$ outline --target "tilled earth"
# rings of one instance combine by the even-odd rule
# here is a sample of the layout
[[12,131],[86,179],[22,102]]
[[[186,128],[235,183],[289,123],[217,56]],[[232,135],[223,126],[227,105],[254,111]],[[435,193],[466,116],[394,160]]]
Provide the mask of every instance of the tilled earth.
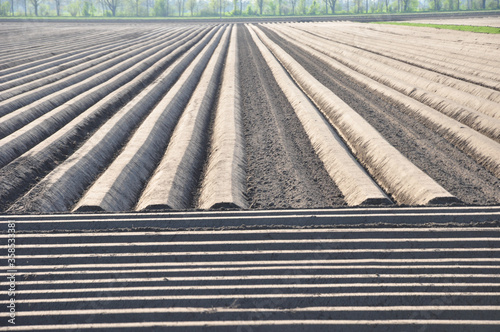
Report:
[[[240,96],[232,95],[242,102],[225,113],[229,119],[232,110],[241,109],[241,133],[244,138],[244,192],[250,211],[185,211],[198,209],[214,142],[221,91],[227,92],[225,68],[234,79],[233,61],[219,62],[224,70],[213,70],[214,104],[204,123],[199,144],[188,152],[197,155],[189,206],[179,212],[26,215],[30,212],[71,212],[73,201],[60,211],[29,210],[29,204],[57,199],[64,203],[67,187],[54,195],[54,183],[45,180],[71,160],[77,159],[80,148],[100,133],[107,121],[154,81],[174,60],[157,70],[156,63],[150,66],[154,73],[122,96],[71,129],[63,139],[51,141],[59,128],[39,142],[25,151],[9,151],[19,155],[0,168],[0,207],[3,239],[9,239],[9,258],[17,250],[15,277],[18,329],[119,329],[129,331],[145,328],[212,331],[258,330],[321,331],[379,331],[468,330],[497,331],[499,324],[499,207],[469,207],[500,204],[500,184],[498,178],[435,132],[410,116],[404,105],[385,98],[300,49],[292,47],[270,28],[259,27],[313,76],[368,121],[390,144],[467,206],[451,207],[367,208],[325,209],[347,205],[341,192],[328,173],[302,125],[303,113],[296,113],[280,87],[246,26],[240,24],[226,51],[229,60],[237,44]],[[105,169],[125,152],[149,114],[147,109],[136,108],[141,115],[127,130],[108,155],[94,154],[94,161],[104,160],[75,199],[87,194]],[[126,43],[150,34],[161,40],[170,28],[125,26],[115,31]],[[43,60],[43,42],[38,53],[30,51],[15,39],[17,28],[0,27],[10,31],[4,42],[19,46],[19,63]],[[94,24],[80,44],[94,47],[99,34],[110,30]],[[58,178],[78,185],[78,175],[93,170],[76,168]],[[29,41],[36,43],[38,35],[50,38],[55,31],[39,23],[40,34],[31,30]],[[8,51],[1,49],[0,87],[3,69],[8,70]],[[2,152],[16,139],[16,131],[0,140]],[[197,26],[191,32],[204,37],[211,28]],[[67,25],[63,37],[86,27]],[[130,191],[130,183],[124,182],[114,195]],[[141,171],[141,165],[131,163],[127,174]],[[6,129],[7,116],[0,116],[0,127]],[[0,111],[11,111],[0,98]],[[150,153],[162,156],[165,151],[159,147]],[[9,290],[13,280],[8,278],[2,286]],[[279,211],[254,211],[258,209],[283,209]],[[193,107],[186,113],[195,118]],[[10,244],[15,230],[15,247]],[[75,119],[69,116],[61,126]],[[185,44],[193,37],[183,36]],[[53,56],[66,56],[54,50]],[[0,313],[7,320],[9,311]],[[185,26],[172,34],[183,33]],[[33,59],[22,58],[28,52]],[[0,331],[12,329],[4,325]]]
[[[12,48],[0,53],[3,63],[0,69],[2,113],[0,123],[4,131],[0,148],[16,156],[0,168],[0,211],[20,213],[31,212],[63,212],[72,210],[78,201],[67,202],[65,209],[45,210],[30,202],[46,199],[46,187],[54,184],[49,181],[42,181],[67,163],[83,144],[98,132],[106,122],[160,75],[155,73],[108,106],[80,123],[78,129],[62,140],[39,151],[36,159],[27,152],[42,145],[23,145],[16,130],[8,127],[15,115],[19,118],[33,110],[39,112],[34,118],[50,115],[53,109],[45,104],[43,111],[38,110],[39,100],[24,105],[18,95],[14,96],[23,106],[18,109],[10,109],[10,93],[19,87],[7,87],[18,73],[21,81],[27,77],[24,66],[34,74],[54,78],[67,68],[61,67],[55,72],[53,66],[63,64],[68,51],[82,64],[87,63],[83,57],[84,47],[100,47],[98,37],[121,52],[133,51],[134,40],[142,40],[141,35],[164,42],[178,38],[184,43],[193,39],[186,34],[219,33],[230,26],[191,26],[173,25],[169,27],[150,25],[136,31],[129,26],[113,27],[120,39],[115,41],[103,32],[104,26],[92,25],[88,36],[79,38],[75,44],[64,45],[59,39],[57,46],[49,41],[45,44],[41,41],[34,52],[14,38],[19,31],[24,31],[29,41],[36,41],[36,36],[44,36],[57,40],[51,35],[57,31],[41,22],[23,30],[22,25],[1,25],[6,33],[5,41]],[[339,207],[347,205],[344,196],[327,171],[312,145],[308,135],[257,46],[246,25],[238,24],[236,38],[238,53],[242,126],[244,141],[245,183],[246,189],[244,193],[250,209],[294,209]],[[439,134],[410,115],[404,104],[384,97],[301,49],[293,46],[273,31],[272,25],[259,25],[259,29],[301,65],[304,69],[358,113],[392,145],[414,164],[465,205],[495,205],[500,203],[500,182],[498,178]],[[199,156],[200,165],[191,175],[197,183],[190,190],[190,203],[179,210],[198,209],[200,195],[208,161],[217,102],[214,103]],[[131,127],[130,134],[116,145],[112,158],[108,156],[85,186],[75,197],[80,199],[118,155],[127,151],[127,144],[132,141],[134,133],[149,114],[147,109]],[[87,27],[82,23],[74,25],[64,23],[65,32],[58,32],[62,40],[73,34]],[[42,142],[74,118],[61,116],[59,127],[37,141]],[[52,95],[57,103],[63,92],[57,89]],[[221,72],[214,74],[219,85],[218,96],[221,90]],[[17,49],[19,53],[10,61],[8,55]],[[30,122],[24,120],[23,125],[16,124],[21,131]],[[47,52],[45,56],[56,61],[51,65],[42,55]],[[27,81],[26,86],[38,82],[33,79]],[[44,66],[32,68],[35,61]],[[155,151],[155,155],[162,156],[165,151]],[[50,74],[42,73],[44,69],[53,70]],[[85,112],[83,108],[71,116]],[[57,47],[64,47],[63,51],[58,53]],[[149,177],[140,185],[146,186]],[[122,191],[129,190],[124,183]],[[172,34],[166,36],[162,29]],[[52,107],[64,106],[62,102]],[[161,68],[169,68],[165,62]],[[140,197],[132,197],[136,203]]]
[[341,193],[327,173],[322,163],[316,155],[304,131],[291,106],[275,81],[265,61],[246,30],[240,29],[239,33],[240,67],[242,98],[242,104],[246,143],[248,182],[248,195],[252,208],[304,208],[336,206],[345,204]]
[[271,31],[266,29],[266,33],[281,47],[296,59],[310,73],[323,84],[331,90],[360,114],[395,147],[413,163],[429,175],[448,191],[467,204],[478,204],[483,205],[496,204],[500,203],[500,181],[483,167],[455,147],[442,137],[404,112],[405,106],[396,104],[373,92],[353,81],[348,77],[315,59],[313,60],[305,53],[290,47]]

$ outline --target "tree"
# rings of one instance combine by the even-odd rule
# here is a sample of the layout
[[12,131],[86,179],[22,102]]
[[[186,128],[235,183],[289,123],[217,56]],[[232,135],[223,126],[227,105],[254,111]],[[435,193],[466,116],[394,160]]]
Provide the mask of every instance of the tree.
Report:
[[297,2],[297,0],[290,0],[290,3],[292,7],[292,15],[295,15],[295,9]]
[[259,9],[259,14],[262,15],[263,11],[264,4],[264,0],[257,0],[257,4]]
[[317,2],[315,1],[317,0],[313,0],[310,6],[308,14],[312,15],[316,15],[319,8],[319,6]]
[[194,12],[196,8],[198,3],[197,4],[197,0],[187,0],[187,5],[189,10],[191,14],[191,16],[194,16]]
[[138,17],[139,15],[139,9],[141,0],[134,0],[135,10],[135,16]]
[[300,14],[305,15],[307,11],[307,8],[305,0],[299,0],[298,6],[298,10]]
[[269,2],[268,0],[268,9],[271,15],[276,15],[277,7],[277,5],[275,1],[274,0],[270,0]]
[[337,0],[326,0],[329,7],[330,7],[332,14],[335,14],[335,8]]
[[216,15],[218,11],[218,0],[210,0],[209,2],[209,6],[210,12],[214,15]]
[[116,11],[119,5],[119,0],[103,0],[107,8],[111,11],[112,15],[112,16],[116,16]]
[[55,4],[56,14],[58,16],[60,16],[61,0],[54,0]]
[[146,8],[146,16],[150,17],[150,8],[154,7],[153,6],[154,2],[153,0],[145,0]]
[[164,0],[157,0],[155,1],[154,10],[154,15],[160,17],[164,17],[168,16],[168,2],[167,2]]
[[42,0],[30,0],[30,2],[34,8],[35,14],[35,16],[38,16],[38,10],[41,4],[42,4]]
[[356,7],[356,11],[357,13],[361,13],[362,11],[362,0],[355,0]]
[[96,8],[93,3],[92,0],[87,0],[85,1],[84,1],[83,5],[81,8],[82,15],[86,17],[94,16],[96,11]]
[[184,10],[184,8],[185,0],[176,0],[178,9],[178,16],[183,16]]
[[76,16],[80,13],[80,5],[79,1],[73,1],[75,2],[70,2],[67,7],[67,11],[69,12],[71,16],[75,17]]
[[10,11],[13,17],[14,14],[12,13],[14,13],[13,8],[13,4],[9,4],[9,2],[1,2],[0,0],[0,16],[8,16]]

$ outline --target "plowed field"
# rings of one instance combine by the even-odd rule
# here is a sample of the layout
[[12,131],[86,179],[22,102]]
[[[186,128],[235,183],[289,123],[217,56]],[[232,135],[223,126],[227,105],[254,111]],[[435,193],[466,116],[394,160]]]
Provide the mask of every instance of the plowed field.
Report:
[[500,36],[410,27],[341,22],[316,23],[228,24],[42,24],[3,23],[0,27],[0,158],[0,211],[8,213],[46,213],[76,211],[123,211],[212,209],[216,208],[269,209],[320,208],[346,206],[496,205],[500,203]]

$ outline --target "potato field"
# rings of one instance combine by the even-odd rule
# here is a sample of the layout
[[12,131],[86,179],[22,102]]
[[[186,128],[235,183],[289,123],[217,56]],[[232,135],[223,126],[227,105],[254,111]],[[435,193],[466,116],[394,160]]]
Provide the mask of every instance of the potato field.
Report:
[[77,211],[134,211],[230,208],[247,209],[284,209],[368,206],[496,205],[500,203],[500,36],[411,27],[345,22],[225,24],[206,23],[194,24],[32,23],[2,23],[0,32],[0,211],[7,213],[47,213]]

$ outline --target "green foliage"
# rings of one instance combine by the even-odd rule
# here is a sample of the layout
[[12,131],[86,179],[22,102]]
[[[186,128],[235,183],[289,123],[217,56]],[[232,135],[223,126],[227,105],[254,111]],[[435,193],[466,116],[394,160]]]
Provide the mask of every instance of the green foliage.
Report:
[[44,3],[39,5],[39,9],[38,9],[40,17],[41,16],[50,16],[50,6]]
[[245,13],[246,15],[251,16],[256,14],[256,11],[255,13],[251,5],[252,4],[248,4],[246,8]]
[[489,2],[486,5],[486,9],[500,9],[500,1],[498,0],[493,0]]
[[67,11],[69,12],[71,16],[75,17],[79,15],[81,7],[80,5],[80,1],[73,1],[75,2],[70,2],[70,3],[67,7]]
[[268,1],[268,9],[267,13],[271,15],[275,15],[277,14],[278,6],[276,1],[272,0],[270,1]]
[[[222,17],[255,16],[261,16],[259,5],[263,3],[262,14],[267,16],[272,15],[290,15],[303,16],[325,15],[325,0],[245,0],[243,12],[240,12],[240,0],[180,0],[185,2],[183,8],[183,13],[190,13],[189,16],[206,17],[219,17],[219,1],[221,1],[223,10]],[[500,0],[429,0],[424,1],[414,0],[399,0],[399,10],[398,6],[398,0],[350,0],[348,8],[345,0],[336,0],[336,7],[335,14],[348,14],[365,13],[367,3],[369,13],[386,13],[446,10],[482,10],[483,2],[486,8],[495,9],[500,5]],[[120,0],[118,16],[134,17],[139,16],[148,16],[152,15],[158,17],[176,16],[178,9],[177,0]],[[103,0],[63,0],[61,7],[61,16],[70,15],[74,17],[92,17],[96,16],[113,17],[110,8],[104,6]],[[27,9],[27,16],[34,16],[34,2],[38,3],[38,16],[52,16],[56,15],[54,0],[26,0],[29,5]],[[11,16],[10,0],[0,0],[0,16],[5,17]],[[24,9],[19,7],[23,0],[14,0],[16,7],[16,16],[25,16]],[[452,29],[471,31],[483,30],[489,28],[457,28]],[[328,3],[328,14],[332,14],[331,3]],[[460,8],[457,7],[460,2]]]
[[298,14],[305,15],[307,13],[307,9],[306,2],[305,0],[299,0],[298,4],[297,9]]
[[215,16],[216,14],[217,16],[218,12],[219,5],[217,0],[210,0],[209,5],[211,11],[211,15]]
[[186,6],[190,12],[191,16],[194,16],[196,8],[197,8],[198,4],[197,0],[187,0]]
[[316,0],[313,0],[313,1],[310,6],[308,12],[309,15],[315,15],[319,13],[320,9],[319,10],[319,5]]
[[88,1],[83,2],[82,15],[86,17],[94,16],[96,9],[92,3]]
[[0,4],[0,16],[9,16],[10,14],[11,7],[9,2],[4,2]]
[[155,3],[153,13],[154,11],[154,16],[160,17],[164,17],[167,16],[167,4],[165,0],[156,0]]
[[421,23],[417,23],[395,22],[375,22],[373,23],[381,24],[402,25],[406,26],[427,27],[435,28],[440,29],[445,29],[462,31],[466,31],[479,33],[500,34],[500,28],[496,27],[480,26],[458,25],[425,24]]

